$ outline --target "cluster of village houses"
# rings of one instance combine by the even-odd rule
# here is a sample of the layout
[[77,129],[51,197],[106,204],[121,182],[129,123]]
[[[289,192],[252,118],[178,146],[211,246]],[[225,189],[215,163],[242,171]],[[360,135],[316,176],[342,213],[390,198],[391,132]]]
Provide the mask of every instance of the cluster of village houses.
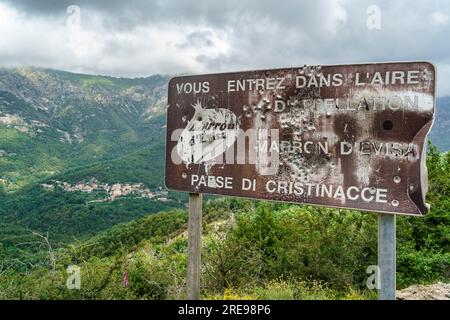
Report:
[[86,182],[79,182],[75,184],[70,184],[66,182],[58,181],[54,181],[54,183],[45,183],[40,185],[46,190],[53,191],[57,187],[69,192],[75,192],[77,191],[87,193],[99,192],[106,193],[108,197],[96,201],[113,201],[120,197],[131,196],[141,198],[155,199],[161,201],[168,201],[167,195],[168,191],[160,187],[153,191],[151,191],[142,183],[133,184],[127,183],[122,184],[120,183],[111,184],[105,183],[101,183],[94,178]]

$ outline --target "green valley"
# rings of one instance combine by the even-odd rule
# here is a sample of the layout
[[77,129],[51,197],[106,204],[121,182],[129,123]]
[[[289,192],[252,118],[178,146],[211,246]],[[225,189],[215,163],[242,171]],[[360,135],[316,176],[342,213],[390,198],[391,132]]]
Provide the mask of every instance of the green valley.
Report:
[[[164,171],[167,77],[159,75],[132,79],[87,75],[36,68],[0,69],[0,299],[185,299],[187,195],[166,190],[164,183]],[[207,197],[203,225],[202,297],[208,299],[373,299],[377,293],[366,288],[367,267],[376,263],[376,216],[370,213],[229,198]],[[430,182],[428,198],[432,209],[424,218],[402,217],[397,218],[398,256],[397,280],[399,288],[419,283],[450,282],[450,159],[448,133],[450,117],[450,98],[439,98],[437,102],[437,114],[427,158]],[[66,285],[69,265],[80,267],[82,288],[70,291]]]

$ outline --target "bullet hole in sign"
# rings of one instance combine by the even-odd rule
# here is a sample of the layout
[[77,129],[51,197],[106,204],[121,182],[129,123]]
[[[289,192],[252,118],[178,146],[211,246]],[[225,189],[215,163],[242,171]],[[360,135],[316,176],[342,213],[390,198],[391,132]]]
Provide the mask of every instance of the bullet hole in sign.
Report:
[[383,129],[386,130],[392,130],[393,128],[393,122],[389,120],[387,120],[383,122]]

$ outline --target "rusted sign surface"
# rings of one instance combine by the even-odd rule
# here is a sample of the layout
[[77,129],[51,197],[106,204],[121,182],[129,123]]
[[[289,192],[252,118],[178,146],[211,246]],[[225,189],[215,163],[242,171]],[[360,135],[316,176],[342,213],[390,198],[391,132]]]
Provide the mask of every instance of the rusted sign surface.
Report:
[[424,199],[427,189],[427,175],[425,163],[426,136],[432,125],[435,108],[435,70],[432,64],[424,62],[318,66],[179,77],[174,78],[169,82],[168,97],[166,163],[166,187],[174,190],[256,198],[371,211],[420,215],[429,211]]

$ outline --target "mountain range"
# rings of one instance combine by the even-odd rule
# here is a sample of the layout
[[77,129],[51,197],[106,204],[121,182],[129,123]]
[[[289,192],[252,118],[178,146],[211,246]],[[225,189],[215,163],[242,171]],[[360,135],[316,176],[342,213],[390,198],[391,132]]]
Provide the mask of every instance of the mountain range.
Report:
[[33,238],[32,232],[47,234],[52,241],[65,243],[91,236],[116,224],[170,208],[184,206],[181,195],[167,192],[163,184],[164,166],[165,113],[167,76],[156,75],[145,78],[128,79],[86,75],[36,68],[20,68],[16,69],[0,69],[0,240],[5,251],[17,251],[17,245]]

